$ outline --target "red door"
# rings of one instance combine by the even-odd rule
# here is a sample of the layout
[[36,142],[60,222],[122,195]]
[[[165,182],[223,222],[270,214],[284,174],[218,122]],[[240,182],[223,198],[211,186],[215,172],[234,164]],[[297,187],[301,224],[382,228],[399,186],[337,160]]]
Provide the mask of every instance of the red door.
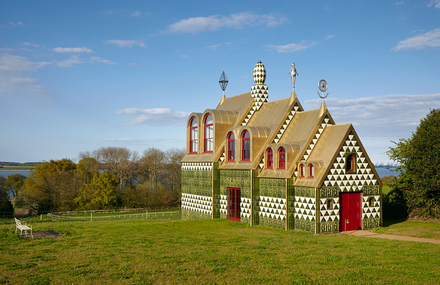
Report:
[[339,227],[340,231],[344,231],[361,230],[361,193],[340,193],[340,198],[339,202],[340,204],[340,220]]
[[228,188],[228,218],[231,220],[236,221],[240,221],[240,199],[241,197],[240,188]]

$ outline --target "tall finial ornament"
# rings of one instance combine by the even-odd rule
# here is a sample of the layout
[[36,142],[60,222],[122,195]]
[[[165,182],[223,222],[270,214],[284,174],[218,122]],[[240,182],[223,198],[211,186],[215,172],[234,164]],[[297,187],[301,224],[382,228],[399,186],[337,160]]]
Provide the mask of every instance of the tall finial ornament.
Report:
[[224,71],[223,71],[219,80],[219,84],[221,88],[223,91],[223,95],[225,95],[225,90],[228,84],[228,78],[226,76]]
[[321,79],[318,84],[318,87],[319,89],[322,93],[322,95],[318,92],[319,97],[324,101],[325,99],[328,95],[328,92],[325,96],[324,94],[327,89],[328,89],[328,85],[326,81],[323,79]]
[[289,73],[290,74],[292,83],[292,88],[294,92],[295,90],[295,84],[296,76],[300,74],[298,73],[297,72],[297,71],[295,67],[295,63],[292,63],[292,66]]

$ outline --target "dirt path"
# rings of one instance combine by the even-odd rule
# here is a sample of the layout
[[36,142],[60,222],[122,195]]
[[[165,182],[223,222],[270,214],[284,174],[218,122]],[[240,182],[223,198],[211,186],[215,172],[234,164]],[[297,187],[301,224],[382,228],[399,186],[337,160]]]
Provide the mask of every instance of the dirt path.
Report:
[[[348,235],[371,238],[380,238],[394,240],[410,241],[419,242],[424,242],[431,243],[440,244],[440,240],[438,239],[419,238],[415,237],[405,236],[393,235],[374,233],[367,231],[360,230],[358,231],[350,231],[346,233]],[[341,234],[346,234],[342,232]]]

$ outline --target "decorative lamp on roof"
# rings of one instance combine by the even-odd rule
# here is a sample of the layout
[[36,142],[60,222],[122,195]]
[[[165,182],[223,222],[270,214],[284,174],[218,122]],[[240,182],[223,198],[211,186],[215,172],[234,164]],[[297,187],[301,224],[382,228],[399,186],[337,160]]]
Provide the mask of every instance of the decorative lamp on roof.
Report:
[[253,76],[255,84],[264,84],[266,77],[266,71],[264,66],[260,60],[255,66],[253,72]]

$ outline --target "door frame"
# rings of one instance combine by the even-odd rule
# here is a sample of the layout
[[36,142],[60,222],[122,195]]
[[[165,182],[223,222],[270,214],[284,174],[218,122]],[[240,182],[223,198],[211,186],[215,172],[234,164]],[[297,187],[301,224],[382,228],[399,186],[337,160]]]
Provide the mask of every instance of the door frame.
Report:
[[229,187],[228,190],[228,219],[233,221],[237,221],[240,222],[241,204],[240,206],[241,200],[241,189],[239,188]]
[[[339,195],[339,231],[341,232],[346,230],[349,231],[358,230],[362,230],[362,205],[361,201],[362,197],[361,192],[340,192]],[[348,223],[345,221],[348,220]]]

